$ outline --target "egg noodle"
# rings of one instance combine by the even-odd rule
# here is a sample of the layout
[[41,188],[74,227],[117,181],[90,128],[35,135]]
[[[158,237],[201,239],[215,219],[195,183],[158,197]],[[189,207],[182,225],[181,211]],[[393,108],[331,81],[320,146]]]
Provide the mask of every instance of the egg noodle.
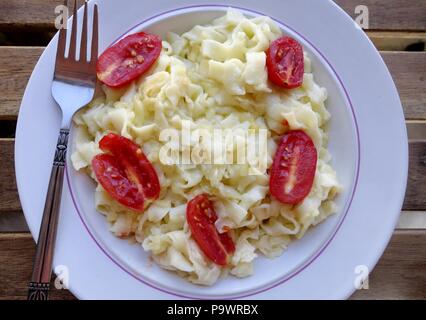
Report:
[[[139,144],[157,171],[161,186],[160,197],[149,205],[144,212],[135,212],[114,201],[98,183],[94,198],[97,210],[106,216],[112,233],[121,238],[133,239],[152,255],[154,261],[167,270],[171,270],[195,284],[212,285],[221,277],[231,274],[237,277],[247,277],[253,273],[253,260],[260,254],[270,258],[280,256],[292,240],[301,238],[310,227],[319,223],[336,211],[334,199],[340,188],[335,172],[329,163],[331,158],[327,150],[327,135],[325,128],[330,115],[326,108],[327,90],[315,83],[309,57],[305,54],[305,72],[301,88],[289,90],[276,87],[268,82],[265,53],[271,42],[282,35],[280,28],[268,17],[245,18],[240,12],[230,9],[225,15],[204,26],[197,25],[191,30],[181,35],[169,33],[158,61],[147,74],[124,90],[112,90],[105,87],[106,98],[96,100],[74,117],[76,127],[75,144],[72,162],[75,169],[84,171],[96,180],[91,167],[91,160],[101,152],[97,142],[110,131],[124,136]],[[182,147],[171,143],[161,135],[164,129],[182,131],[184,124],[188,124],[191,132],[201,129],[212,134],[214,130],[264,132],[266,165],[262,166],[259,161],[241,163],[236,161],[222,164],[184,163],[178,159],[183,153]],[[280,138],[286,131],[284,123],[292,130],[299,129],[305,131],[312,139],[319,154],[313,187],[308,196],[298,205],[283,205],[269,195],[269,170]],[[237,249],[231,258],[229,267],[221,267],[208,260],[192,238],[186,219],[186,203],[203,192],[210,195],[218,217],[216,227],[219,233],[232,228]],[[172,163],[162,162],[159,155],[167,142],[174,153],[170,151]],[[250,140],[240,139],[236,135],[230,151],[239,144],[248,145]],[[195,147],[199,139],[189,139],[189,145]]]

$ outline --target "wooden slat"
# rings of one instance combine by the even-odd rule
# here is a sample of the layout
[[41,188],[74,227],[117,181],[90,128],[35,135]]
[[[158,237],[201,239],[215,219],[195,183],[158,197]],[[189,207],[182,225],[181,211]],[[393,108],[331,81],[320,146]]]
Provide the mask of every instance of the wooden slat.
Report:
[[[27,233],[21,234],[0,234],[0,299],[24,299],[26,298],[28,282],[31,276],[33,261],[35,254],[35,245],[31,235]],[[50,299],[73,299],[74,297],[68,291],[62,290],[57,290],[53,288],[50,295]]]
[[392,75],[398,89],[404,109],[406,119],[426,119],[426,90],[421,89],[426,87],[426,52],[412,52],[408,53],[404,52],[383,52],[382,55]]
[[356,18],[357,16],[355,9],[361,5],[367,6],[369,13],[369,29],[384,30],[415,30],[422,31],[426,30],[426,0],[366,0],[362,1],[356,0],[334,0],[337,4],[343,8],[351,17]]
[[[370,277],[370,289],[357,292],[352,298],[357,299],[426,299],[426,293],[426,251],[426,230],[420,231],[396,231],[382,258]],[[34,242],[30,235],[26,234],[0,234],[0,296],[4,299],[25,299],[27,282],[30,277],[35,248]],[[52,290],[51,299],[73,299],[72,295],[66,291]]]
[[[27,29],[32,30],[54,30],[54,24],[56,16],[55,11],[56,7],[63,4],[64,0],[1,0],[0,23],[0,30],[23,30]],[[78,0],[79,5],[83,4],[85,0]],[[74,1],[69,1],[70,5]]]
[[[407,119],[426,119],[426,91],[419,88],[426,88],[426,52],[381,52],[394,78],[398,88],[404,108]],[[0,47],[0,76],[2,80],[0,86],[0,119],[16,119],[19,107],[25,87],[35,64],[44,49],[40,47]]]
[[23,94],[29,78],[35,65],[44,49],[39,47],[0,47],[0,77],[3,81],[0,81],[0,119],[16,119]]
[[369,285],[370,289],[357,291],[352,298],[359,299],[426,299],[426,231],[396,231],[389,245],[369,279]]
[[0,215],[2,212],[21,211],[16,182],[14,166],[14,139],[0,139],[0,158],[2,163],[0,166]]
[[415,141],[410,143],[409,156],[409,175],[404,205],[404,210],[424,210],[426,207],[426,199],[425,195],[426,191],[426,145],[425,141]]
[[[357,15],[355,12],[356,7],[360,5],[366,5],[369,10],[370,29],[387,30],[426,30],[426,0],[365,0],[360,2],[359,0],[335,0],[349,15],[355,18]],[[63,3],[63,0],[1,0],[0,23],[0,30],[32,28],[53,30],[55,15],[54,11],[55,7]],[[79,0],[80,5],[83,1]],[[141,9],[143,8],[141,3]]]
[[[22,211],[10,212],[12,211],[7,211],[5,212],[0,212],[0,233],[14,233],[29,232],[29,229]],[[426,218],[426,213],[425,216]]]
[[426,139],[426,121],[407,121],[407,126],[408,136],[411,141],[425,141]]

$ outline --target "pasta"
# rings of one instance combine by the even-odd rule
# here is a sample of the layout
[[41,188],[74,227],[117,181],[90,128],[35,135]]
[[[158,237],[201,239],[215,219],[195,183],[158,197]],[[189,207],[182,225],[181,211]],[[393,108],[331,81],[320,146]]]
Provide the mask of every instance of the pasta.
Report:
[[[267,17],[247,18],[237,11],[229,10],[225,15],[204,26],[197,26],[182,35],[171,33],[163,43],[163,50],[157,62],[147,75],[123,90],[112,90],[105,87],[106,98],[98,99],[77,114],[74,119],[76,127],[75,146],[71,159],[75,169],[84,171],[96,180],[91,167],[91,161],[100,151],[98,143],[107,133],[113,132],[131,139],[142,146],[144,152],[157,171],[161,186],[160,197],[142,213],[136,213],[115,202],[98,183],[95,193],[96,208],[107,218],[112,233],[121,238],[132,238],[151,254],[155,262],[167,270],[171,270],[195,284],[212,285],[220,278],[228,274],[238,277],[247,277],[253,273],[253,260],[261,254],[269,258],[280,256],[293,240],[303,237],[307,230],[338,210],[333,200],[340,189],[336,173],[330,165],[331,158],[327,150],[327,135],[325,128],[330,116],[326,108],[327,91],[315,82],[309,58],[305,53],[305,73],[302,87],[291,90],[279,90],[268,82],[265,51],[273,40],[281,36],[281,30]],[[162,146],[168,141],[162,133],[165,129],[180,131],[188,123],[191,131],[204,130],[212,134],[215,129],[267,131],[266,166],[262,167],[259,163],[179,164],[182,154],[177,145],[171,142],[171,164],[160,162]],[[293,206],[282,204],[270,197],[268,168],[272,163],[278,140],[283,131],[284,119],[291,129],[303,129],[313,140],[318,151],[317,169],[312,190],[300,204]],[[219,232],[231,227],[235,233],[236,251],[228,268],[221,268],[208,260],[191,237],[186,218],[186,203],[195,196],[205,192],[212,194],[218,218],[215,225]],[[237,145],[247,143],[236,134]],[[198,141],[189,141],[190,146],[194,147]]]

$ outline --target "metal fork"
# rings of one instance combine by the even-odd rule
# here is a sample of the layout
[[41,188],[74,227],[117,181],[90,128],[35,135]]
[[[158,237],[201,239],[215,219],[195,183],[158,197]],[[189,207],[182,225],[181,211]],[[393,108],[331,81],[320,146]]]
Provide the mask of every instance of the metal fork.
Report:
[[[98,55],[98,9],[96,3],[94,6],[92,39],[91,44],[91,57],[87,60],[88,24],[88,3],[84,4],[84,14],[81,38],[79,60],[76,59],[77,37],[77,4],[74,0],[74,5],[71,36],[68,56],[65,52],[67,33],[66,27],[60,30],[57,51],[55,69],[52,86],[52,95],[62,111],[62,122],[52,168],[38,240],[36,254],[31,281],[29,285],[28,300],[47,300],[50,285],[54,247],[60,206],[69,132],[73,115],[93,99],[96,85],[96,63]],[[67,6],[67,0],[65,0],[65,6]]]

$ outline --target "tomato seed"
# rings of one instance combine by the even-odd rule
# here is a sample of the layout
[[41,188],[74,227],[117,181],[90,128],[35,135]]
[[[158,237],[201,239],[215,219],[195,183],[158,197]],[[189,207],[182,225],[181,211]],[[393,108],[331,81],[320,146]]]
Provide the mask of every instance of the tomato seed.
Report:
[[143,56],[139,55],[136,57],[137,62],[141,64],[142,63],[143,63],[145,59],[144,58]]
[[284,52],[282,48],[280,48],[277,53],[277,57],[278,59],[282,59],[284,54]]

